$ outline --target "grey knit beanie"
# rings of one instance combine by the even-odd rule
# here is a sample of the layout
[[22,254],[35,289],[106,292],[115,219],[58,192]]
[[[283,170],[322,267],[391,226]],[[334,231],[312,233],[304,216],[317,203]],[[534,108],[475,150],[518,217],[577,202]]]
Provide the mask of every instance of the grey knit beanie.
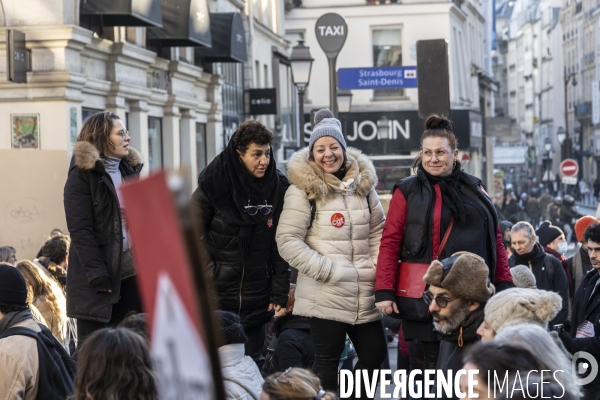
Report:
[[497,334],[507,327],[525,322],[539,325],[546,329],[548,323],[557,315],[562,306],[562,298],[556,293],[549,291],[534,289],[511,288],[500,292],[491,298],[487,303],[485,307],[485,320]]
[[528,267],[524,265],[518,265],[510,269],[511,274],[514,285],[518,288],[527,288],[536,287],[536,279],[534,275]]
[[336,139],[345,150],[347,146],[341,128],[341,124],[339,120],[335,118],[332,112],[328,109],[321,109],[316,113],[314,119],[315,125],[310,137],[309,146],[311,152],[315,142],[320,138],[326,136],[330,136]]

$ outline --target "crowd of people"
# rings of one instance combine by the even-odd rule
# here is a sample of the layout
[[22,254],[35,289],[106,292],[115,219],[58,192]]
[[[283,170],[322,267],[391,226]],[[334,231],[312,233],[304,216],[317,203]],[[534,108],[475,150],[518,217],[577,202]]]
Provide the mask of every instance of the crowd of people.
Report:
[[[272,152],[273,135],[261,122],[250,120],[240,125],[223,151],[201,173],[191,203],[198,250],[210,282],[207,289],[217,302],[215,333],[226,399],[287,400],[338,399],[340,369],[362,370],[371,376],[376,370],[389,368],[388,337],[398,335],[398,370],[435,370],[448,378],[460,370],[478,370],[475,391],[482,398],[515,398],[507,389],[521,383],[520,398],[557,397],[571,400],[600,398],[600,380],[573,356],[584,351],[600,359],[600,247],[600,221],[591,216],[577,218],[569,199],[508,199],[500,208],[487,194],[483,181],[461,170],[454,125],[448,118],[432,115],[426,121],[412,175],[395,184],[387,216],[376,193],[377,175],[369,157],[347,145],[340,123],[328,109],[318,111],[308,146],[292,155],[285,174],[278,170]],[[142,157],[129,145],[130,136],[119,116],[105,111],[87,118],[77,139],[64,192],[64,204],[69,236],[55,229],[34,260],[21,260],[10,245],[0,249],[0,399],[57,398],[83,400],[160,399],[161,388],[150,352],[149,331],[141,304],[126,215],[120,188],[124,181],[137,178],[143,166]],[[571,258],[565,257],[571,232],[581,245]],[[509,387],[498,388],[496,376],[510,380]],[[355,398],[367,398],[364,379]],[[466,393],[468,382],[461,379],[460,386]]]

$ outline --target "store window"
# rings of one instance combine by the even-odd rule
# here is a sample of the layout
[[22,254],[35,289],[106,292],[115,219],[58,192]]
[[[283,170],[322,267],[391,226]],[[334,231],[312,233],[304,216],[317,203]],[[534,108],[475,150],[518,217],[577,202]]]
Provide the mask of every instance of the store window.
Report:
[[[385,28],[381,29],[373,29],[373,67],[383,67],[402,66],[402,32],[401,28]],[[374,89],[374,97],[379,99],[403,97],[404,93],[403,89]]]
[[244,120],[244,91],[243,68],[243,64],[239,63],[221,63],[221,73],[224,77],[222,88],[223,110],[224,146],[226,146],[229,140],[237,128]]
[[207,155],[206,128],[206,124],[202,123],[196,123],[196,144],[197,166],[197,171],[199,172],[207,166]]
[[152,171],[162,168],[163,162],[162,123],[162,119],[155,117],[148,117],[148,130],[149,152],[148,158],[149,170]]

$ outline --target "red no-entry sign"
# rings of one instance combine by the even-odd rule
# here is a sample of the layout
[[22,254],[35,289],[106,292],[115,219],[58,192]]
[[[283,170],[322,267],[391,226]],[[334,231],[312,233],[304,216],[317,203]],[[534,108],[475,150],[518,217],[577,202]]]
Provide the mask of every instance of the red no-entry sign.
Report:
[[573,177],[577,176],[579,169],[579,167],[577,161],[572,159],[566,159],[561,162],[560,167],[560,173],[565,177]]

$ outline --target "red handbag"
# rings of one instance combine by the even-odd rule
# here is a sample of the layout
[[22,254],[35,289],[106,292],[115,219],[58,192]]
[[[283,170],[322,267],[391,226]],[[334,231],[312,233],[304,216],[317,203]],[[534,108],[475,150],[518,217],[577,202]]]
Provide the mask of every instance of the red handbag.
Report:
[[[403,262],[399,262],[397,279],[396,284],[396,301],[399,312],[391,314],[392,317],[405,320],[422,321],[426,321],[430,320],[428,306],[422,299],[422,295],[428,285],[422,280],[430,265],[425,263]],[[434,260],[438,260],[445,247],[454,223],[454,218],[452,218],[444,236]]]

